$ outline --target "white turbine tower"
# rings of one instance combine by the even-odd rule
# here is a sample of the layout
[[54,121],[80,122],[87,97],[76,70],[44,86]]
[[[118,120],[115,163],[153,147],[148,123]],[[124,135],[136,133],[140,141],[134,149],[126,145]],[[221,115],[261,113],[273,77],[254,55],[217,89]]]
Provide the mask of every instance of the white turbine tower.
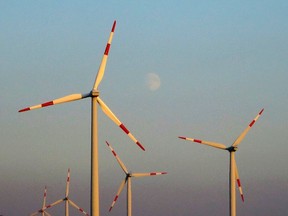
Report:
[[107,43],[101,63],[92,89],[89,93],[81,94],[73,94],[50,101],[44,103],[29,107],[19,110],[19,112],[23,112],[35,109],[49,106],[73,101],[83,99],[89,97],[91,98],[91,160],[91,199],[90,204],[91,212],[91,216],[99,216],[100,212],[99,207],[99,195],[98,156],[98,137],[97,130],[98,132],[97,117],[97,102],[105,114],[127,134],[142,150],[145,150],[143,146],[140,143],[130,132],[124,125],[115,115],[104,102],[99,96],[99,92],[98,87],[104,75],[106,65],[110,48],[116,25],[116,21],[114,21],[110,35]]
[[229,151],[230,157],[230,182],[229,180],[230,188],[230,216],[236,216],[236,190],[235,192],[236,185],[236,181],[237,181],[240,194],[241,194],[242,201],[244,201],[244,198],[242,190],[239,176],[235,158],[235,153],[237,150],[240,143],[244,138],[248,132],[252,127],[254,124],[258,119],[264,110],[263,108],[248,126],[240,135],[234,142],[230,147],[226,147],[224,144],[213,142],[184,137],[178,137],[181,139],[187,140],[206,145],[220,149]]
[[124,187],[127,182],[127,216],[132,216],[132,196],[131,181],[131,177],[137,177],[154,176],[158,175],[167,174],[167,172],[159,172],[141,173],[133,173],[129,172],[124,164],[120,159],[114,150],[108,142],[106,140],[106,143],[115,157],[120,166],[126,175],[125,178],[120,185],[120,186],[116,195],[109,210],[110,211],[111,211],[118,198]]
[[33,213],[29,216],[36,216],[37,214],[41,214],[41,216],[51,216],[49,213],[44,210],[46,205],[47,191],[47,187],[45,186],[44,190],[43,201],[42,208],[36,212]]
[[46,206],[44,209],[47,209],[57,205],[63,202],[65,202],[65,216],[69,216],[69,204],[75,208],[80,212],[87,216],[89,216],[89,214],[82,209],[84,208],[81,208],[74,203],[69,197],[70,178],[70,169],[68,169],[67,177],[66,181],[66,185],[65,196],[63,199],[60,199],[51,204]]

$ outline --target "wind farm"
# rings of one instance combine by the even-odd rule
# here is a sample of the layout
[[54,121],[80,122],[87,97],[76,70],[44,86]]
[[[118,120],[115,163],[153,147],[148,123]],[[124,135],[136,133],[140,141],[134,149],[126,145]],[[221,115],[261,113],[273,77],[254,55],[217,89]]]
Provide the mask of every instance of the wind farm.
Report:
[[65,216],[69,216],[69,205],[73,206],[76,209],[84,215],[89,216],[89,214],[81,208],[74,202],[69,198],[69,194],[70,178],[70,168],[69,168],[67,173],[66,186],[65,193],[65,197],[54,202],[53,203],[46,206],[43,205],[43,209],[47,209],[60,204],[63,202],[65,203]]
[[[98,139],[97,103],[101,107],[104,113],[119,127],[127,134],[134,143],[144,151],[146,150],[141,143],[136,139],[124,125],[115,115],[99,96],[99,92],[98,87],[103,78],[107,62],[108,56],[116,25],[116,21],[114,21],[99,69],[92,89],[90,93],[82,94],[73,94],[40,104],[24,108],[19,110],[20,113],[40,108],[83,99],[91,96],[91,188],[90,209],[91,215],[100,215],[99,199],[99,184]],[[196,142],[229,151],[230,155],[230,207],[229,205],[230,212],[230,216],[236,216],[235,182],[237,181],[242,200],[244,201],[241,184],[235,159],[235,153],[239,144],[244,138],[250,129],[261,115],[264,109],[262,109],[256,117],[230,147],[226,147],[225,145],[213,142],[206,141],[183,137],[179,137],[179,138]],[[126,183],[127,183],[127,215],[132,216],[132,206],[131,177],[138,177],[167,174],[166,172],[140,173],[129,173],[123,162],[122,162],[108,142],[106,141],[108,146],[117,160],[120,166],[126,175],[118,190],[117,194],[109,210],[111,211]],[[43,206],[42,213],[46,209],[50,208],[62,202],[65,202],[65,215],[69,216],[69,204],[70,204],[86,215],[89,215],[85,211],[68,198],[69,188],[70,170],[68,170],[65,198],[59,200],[47,206]]]
[[[230,215],[230,181],[234,184],[236,216],[277,216],[288,215],[287,182],[288,147],[287,143],[288,101],[287,95],[288,65],[286,59],[288,47],[288,28],[287,1],[218,2],[214,1],[152,2],[103,2],[89,1],[2,1],[0,19],[1,32],[0,69],[1,79],[0,138],[0,216],[29,215],[43,216],[86,215],[80,209],[92,216],[116,216],[127,215],[127,181],[111,211],[109,210],[122,182],[127,176],[107,146],[106,141],[110,143],[130,174],[154,171],[164,171],[169,174],[144,178],[131,177],[131,214],[164,216],[187,215],[199,216],[206,215],[225,216]],[[265,109],[238,145],[232,149],[234,143],[259,113]],[[235,173],[230,171],[230,154],[234,155]],[[70,167],[68,199],[66,201],[67,171]],[[217,147],[206,144],[222,144]],[[66,214],[65,202],[69,208]],[[50,207],[56,201],[60,202]]]

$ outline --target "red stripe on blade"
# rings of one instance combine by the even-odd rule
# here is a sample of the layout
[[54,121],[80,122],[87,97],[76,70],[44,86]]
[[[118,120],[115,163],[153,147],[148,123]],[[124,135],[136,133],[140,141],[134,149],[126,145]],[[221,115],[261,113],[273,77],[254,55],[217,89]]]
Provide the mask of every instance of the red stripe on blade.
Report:
[[117,157],[117,155],[115,151],[113,150],[112,152],[115,157]]
[[116,19],[113,24],[113,26],[111,32],[114,32],[116,25]]
[[200,140],[194,139],[194,142],[201,143],[203,142]]
[[178,138],[186,140],[186,137],[179,136]]
[[129,134],[130,133],[128,129],[122,124],[119,126],[126,134]]
[[238,186],[241,187],[240,179],[237,179]]
[[118,198],[118,196],[115,196],[114,202],[115,201],[116,202]]
[[259,115],[261,115],[264,110],[264,108],[260,111]]
[[136,143],[144,152],[145,150],[145,148],[140,144],[141,143],[137,141]]
[[252,127],[254,125],[255,121],[254,119],[249,125],[249,127]]
[[105,55],[107,55],[108,57],[110,46],[109,42],[108,44],[107,42],[106,48],[104,54]]
[[30,110],[29,106],[28,108],[25,108],[18,111],[18,112],[22,112],[29,111]]
[[41,104],[42,108],[43,107],[54,105],[53,101],[51,101]]

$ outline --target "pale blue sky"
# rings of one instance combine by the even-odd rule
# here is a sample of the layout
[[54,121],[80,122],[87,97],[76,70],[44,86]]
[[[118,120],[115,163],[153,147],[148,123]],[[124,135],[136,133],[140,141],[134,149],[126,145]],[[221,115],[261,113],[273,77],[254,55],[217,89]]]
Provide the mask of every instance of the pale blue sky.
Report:
[[[0,82],[1,86],[0,133],[1,140],[0,163],[0,215],[26,215],[41,207],[44,185],[48,186],[48,203],[64,196],[67,168],[71,167],[71,183],[70,198],[89,211],[90,163],[90,99],[20,114],[16,111],[22,108],[73,93],[85,93],[90,91],[100,63],[113,21],[118,20],[104,78],[100,86],[101,97],[127,127],[143,144],[147,150],[143,152],[128,138],[99,109],[100,200],[101,215],[106,215],[124,175],[106,145],[105,140],[109,141],[129,169],[136,172],[157,171],[167,171],[169,175],[152,178],[132,179],[134,215],[228,215],[228,154],[199,144],[180,140],[177,136],[185,136],[231,144],[261,109],[266,110],[239,147],[236,157],[246,201],[243,205],[238,197],[238,215],[288,215],[287,205],[288,179],[287,158],[288,98],[287,94],[288,66],[288,2],[279,0],[269,1],[189,1],[102,1],[0,1]],[[144,85],[148,73],[157,73],[162,81],[158,91],[151,91]],[[124,191],[110,215],[126,215],[125,192]],[[64,213],[64,205],[49,212],[55,215]]]

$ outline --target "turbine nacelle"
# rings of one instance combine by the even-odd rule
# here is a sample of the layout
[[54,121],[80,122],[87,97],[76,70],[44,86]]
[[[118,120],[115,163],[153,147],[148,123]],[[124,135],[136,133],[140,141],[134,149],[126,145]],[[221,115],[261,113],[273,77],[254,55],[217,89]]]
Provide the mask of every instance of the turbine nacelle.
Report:
[[230,152],[236,152],[238,149],[238,147],[230,146],[231,147],[227,147],[226,150]]
[[90,92],[90,96],[94,97],[98,97],[100,94],[98,90],[94,90],[94,89]]

